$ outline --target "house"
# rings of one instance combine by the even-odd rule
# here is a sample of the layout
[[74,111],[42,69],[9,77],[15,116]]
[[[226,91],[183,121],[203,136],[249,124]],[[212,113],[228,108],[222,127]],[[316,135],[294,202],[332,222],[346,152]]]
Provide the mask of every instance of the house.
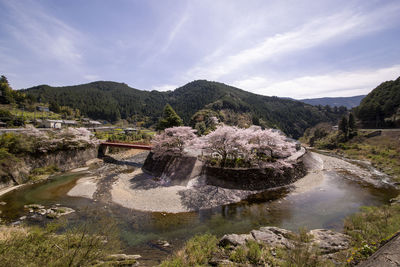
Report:
[[45,128],[55,128],[60,129],[62,125],[63,121],[61,120],[50,120],[48,119],[43,121],[41,126]]
[[73,127],[78,125],[78,123],[74,120],[63,120],[62,122],[62,126],[67,127]]
[[41,112],[49,112],[49,108],[44,106],[37,106],[36,109]]

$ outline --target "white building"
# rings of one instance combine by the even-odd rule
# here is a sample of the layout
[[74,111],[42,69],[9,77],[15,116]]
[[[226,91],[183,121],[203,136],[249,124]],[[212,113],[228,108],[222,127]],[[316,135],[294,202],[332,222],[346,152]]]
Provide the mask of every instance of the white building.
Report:
[[62,125],[63,121],[61,120],[53,120],[47,119],[42,122],[42,127],[47,128],[55,128],[60,129]]

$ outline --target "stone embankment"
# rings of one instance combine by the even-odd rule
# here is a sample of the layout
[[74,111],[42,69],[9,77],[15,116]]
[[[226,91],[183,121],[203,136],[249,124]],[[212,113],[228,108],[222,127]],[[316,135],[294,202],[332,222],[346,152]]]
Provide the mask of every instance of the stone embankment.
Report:
[[0,182],[0,189],[8,187],[15,185],[20,185],[28,182],[30,178],[29,175],[31,171],[38,168],[42,168],[48,166],[57,166],[58,170],[62,171],[66,171],[72,169],[80,167],[85,166],[87,161],[91,160],[97,157],[98,151],[98,147],[92,147],[85,149],[77,149],[64,151],[60,151],[44,154],[37,156],[26,156],[16,163],[16,165],[11,173],[11,177]]

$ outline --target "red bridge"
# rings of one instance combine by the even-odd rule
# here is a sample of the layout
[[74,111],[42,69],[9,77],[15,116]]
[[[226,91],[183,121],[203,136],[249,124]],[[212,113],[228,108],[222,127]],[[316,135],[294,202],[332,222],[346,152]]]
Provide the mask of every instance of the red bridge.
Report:
[[103,142],[99,144],[101,145],[99,146],[108,147],[118,147],[135,149],[150,150],[151,150],[152,146],[144,144],[135,143],[131,143],[113,142]]

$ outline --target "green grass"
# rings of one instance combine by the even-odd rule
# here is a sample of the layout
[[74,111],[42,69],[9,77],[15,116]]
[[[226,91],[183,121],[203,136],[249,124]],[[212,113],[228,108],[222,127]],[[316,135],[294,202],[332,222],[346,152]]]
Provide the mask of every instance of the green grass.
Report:
[[95,222],[93,221],[66,230],[62,224],[49,224],[46,228],[36,227],[17,227],[2,227],[2,234],[0,240],[0,266],[92,266],[96,264],[101,260],[106,258],[109,254],[119,252],[119,242],[117,238],[115,224],[107,219],[101,219]]
[[209,234],[202,235],[197,235],[191,239],[186,243],[184,248],[176,253],[172,259],[164,261],[161,266],[165,267],[176,266],[198,266],[207,265],[209,260],[212,258],[213,254],[218,251],[217,242],[216,236]]
[[378,207],[363,207],[360,212],[346,218],[344,225],[345,227],[345,233],[351,236],[353,241],[353,248],[352,255],[349,259],[349,262],[355,264],[365,259],[369,256],[395,234],[400,228],[400,205],[385,205]]

